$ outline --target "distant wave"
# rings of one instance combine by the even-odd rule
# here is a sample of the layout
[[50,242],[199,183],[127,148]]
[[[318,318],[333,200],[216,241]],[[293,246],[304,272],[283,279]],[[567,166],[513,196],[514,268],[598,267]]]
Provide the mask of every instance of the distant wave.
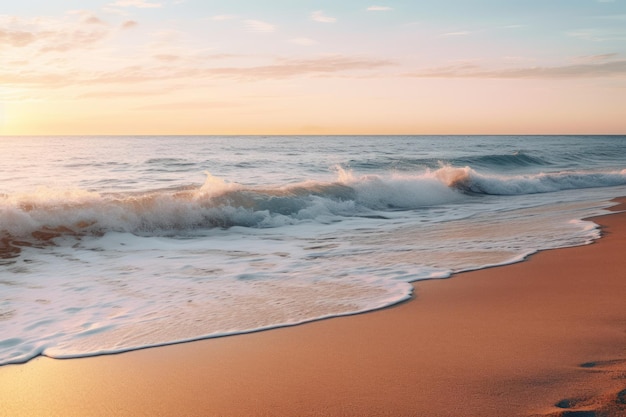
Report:
[[491,168],[518,167],[541,166],[550,165],[550,162],[538,157],[532,156],[521,151],[519,151],[509,154],[499,154],[472,156],[457,158],[450,161],[450,165],[460,166],[464,165]]
[[437,169],[440,165],[467,166],[492,170],[499,170],[510,168],[542,167],[551,165],[553,163],[537,156],[534,156],[522,151],[517,151],[512,153],[468,156],[448,159],[432,158],[388,158],[381,156],[375,159],[357,160],[350,161],[349,166],[354,169],[375,170],[394,170],[407,171],[423,168]]
[[443,166],[437,169],[429,169],[414,175],[393,174],[356,176],[351,172],[338,168],[338,178],[332,182],[311,181],[281,186],[251,187],[227,181],[209,174],[203,186],[149,191],[144,193],[124,193],[102,194],[78,190],[59,190],[43,189],[19,195],[0,195],[0,238],[5,240],[34,239],[40,242],[63,236],[97,235],[112,231],[136,233],[142,235],[175,235],[188,233],[198,229],[227,228],[236,226],[266,228],[283,226],[308,221],[324,223],[352,216],[382,216],[381,212],[392,210],[409,210],[461,201],[475,195],[521,195],[584,188],[626,185],[626,170],[607,172],[564,172],[527,175],[497,175],[481,173],[469,167]]
[[462,156],[443,158],[419,157],[407,156],[398,158],[397,155],[389,156],[383,154],[363,159],[355,159],[348,161],[347,166],[352,169],[366,171],[392,171],[413,172],[419,169],[437,169],[443,165],[448,165],[456,167],[470,167],[477,170],[504,173],[510,170],[520,171],[525,170],[537,172],[549,170],[553,171],[557,169],[566,170],[585,169],[582,167],[603,166],[618,168],[623,165],[623,149],[592,149],[586,148],[582,150],[565,149],[561,152],[536,152],[520,150],[510,152],[494,153],[480,153],[477,149],[475,154],[468,152]]

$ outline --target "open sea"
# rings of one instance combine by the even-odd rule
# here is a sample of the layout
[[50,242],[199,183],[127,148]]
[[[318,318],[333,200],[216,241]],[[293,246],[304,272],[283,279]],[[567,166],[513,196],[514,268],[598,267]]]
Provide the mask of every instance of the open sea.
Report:
[[601,236],[596,224],[582,219],[605,213],[614,197],[626,195],[626,136],[256,136],[240,137],[198,136],[78,137],[0,137],[0,364],[24,362],[39,355],[66,358],[112,353],[190,340],[249,332],[377,309],[411,298],[413,280],[445,278],[456,272],[516,262],[539,250],[587,244]]

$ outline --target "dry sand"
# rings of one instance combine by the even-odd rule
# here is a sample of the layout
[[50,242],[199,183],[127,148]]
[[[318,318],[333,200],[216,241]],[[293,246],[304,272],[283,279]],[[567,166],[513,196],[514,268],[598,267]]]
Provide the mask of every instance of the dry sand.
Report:
[[0,367],[0,416],[454,416],[626,416],[626,212],[594,219],[603,226],[604,237],[592,245],[541,252],[518,264],[459,274],[450,279],[416,283],[414,300],[375,312],[320,321],[294,327],[92,358],[64,360],[38,358],[26,364]]

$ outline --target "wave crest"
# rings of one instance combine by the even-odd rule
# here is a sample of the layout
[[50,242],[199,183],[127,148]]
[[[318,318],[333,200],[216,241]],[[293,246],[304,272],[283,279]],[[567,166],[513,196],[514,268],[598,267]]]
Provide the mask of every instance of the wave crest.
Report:
[[477,195],[521,195],[582,188],[626,185],[626,170],[609,172],[565,172],[507,176],[480,173],[469,167],[443,166],[435,170],[427,170],[417,175],[358,175],[338,167],[336,182],[311,181],[279,186],[253,187],[227,181],[208,173],[203,186],[135,193],[100,194],[81,190],[57,190],[41,189],[34,193],[17,195],[0,195],[0,238],[48,240],[61,235],[97,235],[112,231],[127,232],[145,235],[173,235],[192,233],[197,229],[226,228],[235,226],[252,227],[276,227],[307,221],[325,223],[355,216],[384,216],[381,212],[392,210],[411,210],[429,206],[452,203]]
[[449,186],[468,193],[495,195],[517,195],[546,193],[566,190],[626,185],[626,170],[607,172],[586,172],[576,171],[549,173],[543,173],[528,175],[515,175],[511,176],[482,174],[469,167],[458,168],[447,166],[437,170],[436,175]]

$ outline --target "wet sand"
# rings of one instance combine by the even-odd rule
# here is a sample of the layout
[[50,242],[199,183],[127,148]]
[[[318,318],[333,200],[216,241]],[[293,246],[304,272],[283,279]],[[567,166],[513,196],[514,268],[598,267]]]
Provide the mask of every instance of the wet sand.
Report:
[[0,367],[0,416],[475,416],[626,416],[626,212],[593,219],[603,227],[603,238],[588,246],[541,252],[518,264],[458,274],[450,279],[415,283],[415,299],[397,306],[370,313],[320,321],[293,327],[85,359],[57,360],[40,357],[25,364]]

